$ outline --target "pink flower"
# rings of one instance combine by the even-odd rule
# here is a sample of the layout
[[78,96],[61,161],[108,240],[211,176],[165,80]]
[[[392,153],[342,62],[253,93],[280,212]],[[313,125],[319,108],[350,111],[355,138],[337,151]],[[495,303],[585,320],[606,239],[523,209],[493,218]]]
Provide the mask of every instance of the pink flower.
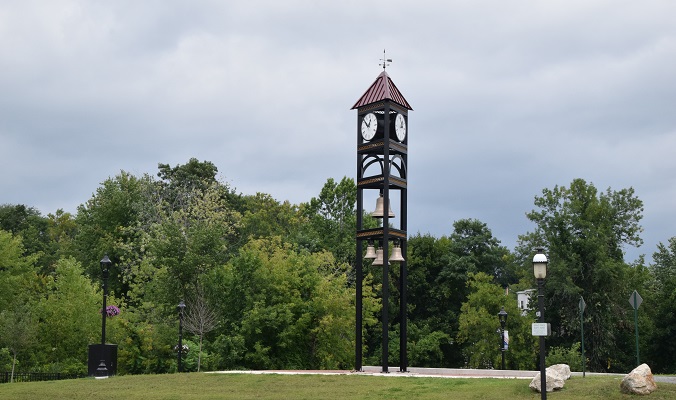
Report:
[[113,317],[120,314],[120,310],[117,306],[113,305],[111,305],[106,307],[106,316],[109,317]]

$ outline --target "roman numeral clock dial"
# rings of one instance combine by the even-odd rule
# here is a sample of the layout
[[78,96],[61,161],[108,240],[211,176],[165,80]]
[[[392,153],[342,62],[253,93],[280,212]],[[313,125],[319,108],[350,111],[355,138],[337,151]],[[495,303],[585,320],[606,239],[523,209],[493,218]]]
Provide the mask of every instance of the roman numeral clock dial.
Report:
[[395,130],[397,139],[401,142],[405,141],[406,133],[406,122],[405,117],[401,114],[397,114],[396,118],[395,119]]
[[368,113],[363,117],[361,125],[361,134],[364,140],[368,141],[372,140],[376,133],[378,126],[378,121],[376,115],[373,113]]

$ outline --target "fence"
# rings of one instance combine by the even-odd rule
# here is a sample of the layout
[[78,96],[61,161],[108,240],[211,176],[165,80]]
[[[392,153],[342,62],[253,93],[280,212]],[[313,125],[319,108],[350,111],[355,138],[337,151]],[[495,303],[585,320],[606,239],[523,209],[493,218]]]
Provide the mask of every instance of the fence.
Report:
[[[87,377],[83,374],[67,373],[44,373],[22,372],[14,372],[14,382],[24,382],[47,381],[67,379],[73,379]],[[12,378],[12,372],[0,372],[0,383],[9,383]]]

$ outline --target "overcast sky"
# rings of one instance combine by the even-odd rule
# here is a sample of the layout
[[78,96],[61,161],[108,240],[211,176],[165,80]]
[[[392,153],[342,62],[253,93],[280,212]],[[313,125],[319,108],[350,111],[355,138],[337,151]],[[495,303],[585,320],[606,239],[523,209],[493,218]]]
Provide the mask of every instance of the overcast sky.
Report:
[[24,204],[38,208],[45,215],[60,209],[71,212],[91,197],[100,183],[124,170],[136,175],[157,173],[157,163],[184,164],[192,157],[216,164],[223,180],[243,194],[268,193],[279,201],[304,202],[317,195],[328,178],[356,177],[356,111],[349,109],[382,71],[379,62],[385,49],[393,61],[386,71],[415,110],[409,114],[409,234],[450,235],[454,220],[473,217],[486,223],[500,241],[512,250],[518,235],[535,229],[525,216],[542,190],[583,178],[601,190],[633,187],[644,204],[644,247],[626,249],[628,262],[640,254],[652,255],[658,244],[676,235],[676,2],[672,0],[458,1],[255,1],[136,1],[0,1],[0,204]]

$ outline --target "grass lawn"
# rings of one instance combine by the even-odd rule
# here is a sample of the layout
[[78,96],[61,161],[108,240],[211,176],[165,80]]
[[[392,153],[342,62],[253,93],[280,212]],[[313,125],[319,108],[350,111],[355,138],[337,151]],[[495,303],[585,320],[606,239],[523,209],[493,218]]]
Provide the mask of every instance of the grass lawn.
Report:
[[[530,380],[512,379],[490,379],[388,377],[360,375],[276,375],[185,373],[187,374],[121,376],[100,380],[91,378],[46,382],[0,384],[0,399],[24,400],[57,399],[155,400],[256,399],[283,399],[287,400],[308,399],[451,399],[455,400],[476,399],[535,400],[540,399],[540,394],[531,391],[528,387]],[[548,399],[556,400],[577,399],[635,399],[636,396],[624,395],[619,392],[620,379],[616,377],[573,377],[560,392],[548,393]],[[649,396],[651,400],[676,399],[676,384],[658,383],[658,390]]]

